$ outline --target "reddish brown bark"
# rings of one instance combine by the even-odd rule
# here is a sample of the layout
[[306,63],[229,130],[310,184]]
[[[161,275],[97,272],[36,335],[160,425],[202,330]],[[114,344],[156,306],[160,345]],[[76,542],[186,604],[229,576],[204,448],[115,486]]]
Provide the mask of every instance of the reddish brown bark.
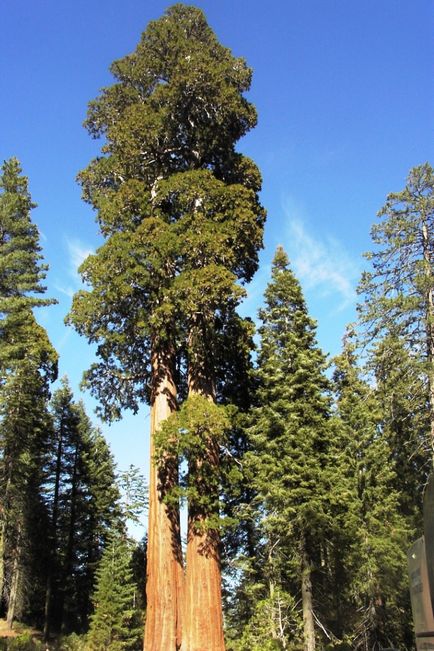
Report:
[[199,524],[199,518],[193,516],[189,521],[189,526],[186,563],[187,568],[186,575],[184,623],[182,651],[224,651],[223,623],[221,595],[220,544],[219,533],[214,530],[201,533],[195,530],[195,525]]
[[[182,651],[225,651],[223,627],[221,588],[220,536],[218,530],[205,528],[208,516],[216,514],[206,512],[201,508],[190,504],[188,520],[183,626]],[[215,399],[214,383],[189,375],[189,396],[200,394],[211,400]],[[215,442],[209,441],[207,453],[206,466],[218,472],[219,460],[219,449]],[[196,467],[193,471],[200,490],[207,490],[207,477],[200,477],[200,463],[196,462]],[[212,496],[208,496],[212,503]]]
[[183,579],[182,554],[180,534],[179,509],[165,504],[163,500],[165,493],[175,485],[178,479],[178,470],[176,461],[168,455],[165,460],[157,465],[154,458],[155,450],[155,435],[162,423],[176,408],[176,389],[167,357],[160,354],[153,354],[154,389],[151,406],[151,458],[149,500],[149,515],[147,565],[147,611],[144,644],[144,651],[179,651],[181,644],[181,614]]

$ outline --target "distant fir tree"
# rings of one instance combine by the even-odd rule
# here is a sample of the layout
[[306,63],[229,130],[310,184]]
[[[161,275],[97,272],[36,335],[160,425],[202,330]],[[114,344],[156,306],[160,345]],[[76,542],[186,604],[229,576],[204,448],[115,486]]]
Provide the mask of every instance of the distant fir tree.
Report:
[[409,530],[408,524],[400,509],[400,491],[391,437],[382,429],[383,411],[376,390],[365,382],[361,375],[353,338],[350,331],[345,339],[343,353],[334,360],[333,383],[337,398],[337,414],[339,421],[341,448],[338,456],[345,459],[338,465],[346,470],[347,492],[347,513],[338,521],[340,532],[335,567],[336,579],[333,601],[339,598],[337,611],[339,635],[354,649],[366,651],[375,648],[389,647],[402,648],[411,641],[411,620],[406,573],[406,554]]
[[378,214],[381,220],[379,224],[374,225],[371,232],[376,249],[366,255],[372,263],[372,269],[362,276],[359,291],[365,300],[359,306],[361,321],[365,326],[367,340],[379,339],[391,332],[399,336],[413,356],[418,355],[421,371],[425,376],[430,409],[430,446],[434,447],[434,258],[434,169],[426,163],[410,170],[405,188],[400,192],[389,194],[385,204]]
[[[98,344],[99,362],[88,371],[86,380],[101,403],[104,416],[118,418],[123,407],[136,410],[143,400],[151,402],[151,456],[148,557],[148,603],[144,648],[174,651],[181,642],[181,621],[184,616],[183,646],[224,649],[220,580],[219,494],[219,447],[216,435],[203,428],[198,457],[193,448],[188,451],[190,494],[185,606],[182,594],[183,575],[178,506],[163,500],[178,484],[178,460],[169,449],[163,450],[156,465],[154,439],[164,420],[176,410],[178,388],[187,383],[193,412],[206,416],[210,402],[216,402],[216,364],[214,349],[221,323],[243,294],[236,280],[249,281],[256,268],[265,214],[257,198],[262,179],[254,162],[235,151],[235,142],[256,124],[256,111],[243,95],[250,88],[251,72],[245,63],[218,42],[200,10],[177,3],[161,19],[150,23],[134,52],[111,65],[116,82],[90,104],[86,125],[92,136],[105,138],[103,153],[80,174],[84,197],[97,211],[99,225],[106,240],[104,245],[82,265],[81,272],[92,289],[77,293],[69,319],[79,332]],[[210,478],[201,472],[202,461]]]
[[395,469],[395,477],[394,486],[399,496],[399,511],[405,517],[414,537],[418,536],[423,526],[422,508],[423,502],[423,492],[432,468],[431,457],[431,443],[428,434],[430,430],[430,410],[426,379],[420,371],[419,355],[413,351],[408,349],[404,341],[392,331],[376,342],[367,361],[367,367],[371,378],[375,381],[376,393],[381,415],[381,431],[388,441]]
[[37,369],[30,361],[21,363],[19,367],[13,374],[9,374],[1,390],[0,403],[0,438],[1,450],[0,473],[1,498],[0,563],[0,576],[3,599],[7,606],[7,621],[10,628],[15,618],[19,616],[33,623],[35,615],[40,614],[44,575],[44,563],[47,549],[44,543],[48,521],[48,515],[43,497],[43,471],[52,427],[47,407],[47,388]]
[[127,471],[119,472],[117,479],[120,493],[119,504],[120,518],[117,529],[113,528],[108,538],[108,543],[96,570],[96,582],[92,597],[94,611],[91,616],[89,633],[87,639],[88,648],[95,651],[103,650],[138,649],[143,648],[143,621],[145,602],[146,554],[146,541],[137,544],[126,536],[128,525],[133,523],[137,524],[147,502],[145,483],[137,468],[131,465]]
[[[325,376],[325,359],[316,342],[314,322],[308,315],[300,286],[290,269],[287,254],[279,246],[273,259],[272,278],[265,292],[265,307],[258,312],[261,319],[257,374],[258,378],[257,405],[253,413],[254,425],[250,428],[254,450],[250,455],[253,485],[258,497],[258,511],[263,540],[262,558],[264,583],[262,594],[258,593],[258,606],[269,619],[268,623],[262,622],[263,639],[255,641],[255,649],[264,648],[268,636],[283,648],[288,648],[289,641],[300,634],[306,651],[315,650],[315,576],[319,552],[327,523],[326,499],[322,474],[326,463],[330,399],[328,395],[328,382]],[[294,606],[297,602],[303,606],[300,614]],[[250,624],[250,629],[259,614],[259,610]]]
[[[31,198],[28,188],[28,179],[22,175],[20,164],[15,157],[2,164],[0,175],[0,384],[5,380],[5,375],[17,361],[25,358],[28,345],[28,337],[33,320],[31,308],[47,305],[56,301],[36,296],[45,292],[45,288],[42,282],[46,276],[47,266],[43,264],[38,230],[31,220],[31,210],[36,207]],[[50,379],[52,379],[52,368],[53,356],[47,353],[47,363],[50,367]]]
[[94,610],[90,622],[90,628],[87,637],[87,648],[91,651],[138,651],[142,648],[143,628],[142,614],[139,605],[138,589],[133,575],[132,562],[133,547],[128,541],[125,536],[118,533],[112,535],[104,552],[96,573],[96,588],[93,596]]
[[75,402],[67,380],[63,378],[62,385],[54,394],[51,404],[51,408],[54,424],[54,435],[51,441],[50,454],[46,468],[45,493],[50,515],[49,532],[51,555],[48,571],[45,610],[45,637],[49,637],[50,631],[65,632],[86,630],[91,609],[91,594],[93,589],[95,570],[107,542],[110,530],[120,524],[119,493],[115,480],[115,466],[107,444],[102,436],[92,425],[81,404]]
[[55,301],[37,296],[46,290],[42,284],[47,267],[43,264],[37,227],[31,222],[31,210],[35,207],[30,196],[26,177],[22,176],[19,162],[13,158],[3,164],[0,175],[0,451],[1,516],[0,521],[0,593],[3,605],[7,604],[7,619],[10,627],[17,614],[34,617],[41,605],[46,547],[43,542],[47,524],[47,515],[42,493],[43,471],[51,429],[47,406],[50,384],[57,376],[57,355],[50,343],[45,330],[36,323],[32,308],[49,304]]

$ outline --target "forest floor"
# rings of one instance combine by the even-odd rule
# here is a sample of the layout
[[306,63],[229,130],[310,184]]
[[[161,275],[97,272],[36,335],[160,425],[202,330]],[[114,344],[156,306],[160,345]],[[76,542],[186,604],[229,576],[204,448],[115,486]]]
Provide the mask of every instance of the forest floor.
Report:
[[30,633],[33,637],[41,639],[42,633],[39,631],[23,624],[14,623],[12,630],[8,628],[6,620],[0,618],[0,638],[10,637],[14,638],[24,633]]

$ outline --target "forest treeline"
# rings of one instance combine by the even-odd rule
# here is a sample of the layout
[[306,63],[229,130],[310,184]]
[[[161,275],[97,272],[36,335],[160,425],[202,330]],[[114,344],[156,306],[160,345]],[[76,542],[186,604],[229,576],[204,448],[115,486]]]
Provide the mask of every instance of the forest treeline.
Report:
[[[372,230],[373,248],[359,286],[358,321],[347,326],[340,355],[329,361],[317,343],[316,328],[284,248],[277,247],[255,332],[254,318],[241,318],[237,309],[257,268],[266,214],[260,202],[261,176],[254,162],[236,150],[236,142],[256,124],[256,110],[246,98],[252,70],[218,42],[200,10],[177,4],[146,28],[135,52],[111,64],[115,82],[90,103],[85,126],[93,137],[103,139],[102,153],[79,174],[84,199],[93,206],[104,242],[79,268],[85,285],[75,296],[66,321],[97,347],[97,361],[85,372],[83,384],[98,399],[100,416],[109,422],[147,402],[151,408],[151,447],[147,543],[133,544],[126,527],[143,505],[143,485],[134,468],[119,474],[104,439],[74,397],[65,378],[57,385],[57,354],[35,316],[37,308],[52,303],[43,284],[46,272],[27,181],[16,158],[3,163],[0,183],[0,607],[9,627],[17,619],[41,630],[46,640],[61,649],[173,651],[373,650],[415,648],[406,567],[406,549],[422,532],[422,493],[431,469],[434,432],[434,275],[434,171],[428,163],[412,168],[403,190],[388,195]],[[181,541],[180,504],[188,510],[186,540]]]

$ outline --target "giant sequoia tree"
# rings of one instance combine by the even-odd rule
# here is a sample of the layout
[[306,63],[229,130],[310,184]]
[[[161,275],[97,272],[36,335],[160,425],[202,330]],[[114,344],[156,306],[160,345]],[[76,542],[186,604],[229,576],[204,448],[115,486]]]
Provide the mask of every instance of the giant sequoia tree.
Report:
[[[236,280],[248,281],[257,267],[257,250],[261,245],[264,212],[257,200],[261,177],[254,163],[234,150],[236,141],[256,124],[256,111],[242,94],[250,87],[251,70],[218,42],[200,10],[175,4],[160,20],[150,23],[134,53],[112,64],[111,70],[117,81],[90,104],[86,125],[93,136],[106,138],[102,154],[80,174],[85,199],[97,210],[98,222],[106,240],[102,247],[81,266],[82,275],[92,288],[76,295],[70,317],[77,330],[98,344],[99,361],[87,372],[86,382],[99,398],[106,418],[116,418],[124,407],[136,410],[142,401],[151,401],[151,462],[145,650],[175,651],[183,642],[183,649],[223,649],[218,522],[218,486],[219,442],[216,433],[198,422],[204,419],[216,398],[216,372],[215,347],[226,322],[243,293]],[[185,608],[182,597],[183,576],[178,507],[169,497],[178,482],[178,457],[170,440],[156,462],[154,438],[163,421],[177,408],[177,392],[187,384],[189,423],[196,423],[193,438],[201,444],[186,450],[189,466],[190,495]]]

